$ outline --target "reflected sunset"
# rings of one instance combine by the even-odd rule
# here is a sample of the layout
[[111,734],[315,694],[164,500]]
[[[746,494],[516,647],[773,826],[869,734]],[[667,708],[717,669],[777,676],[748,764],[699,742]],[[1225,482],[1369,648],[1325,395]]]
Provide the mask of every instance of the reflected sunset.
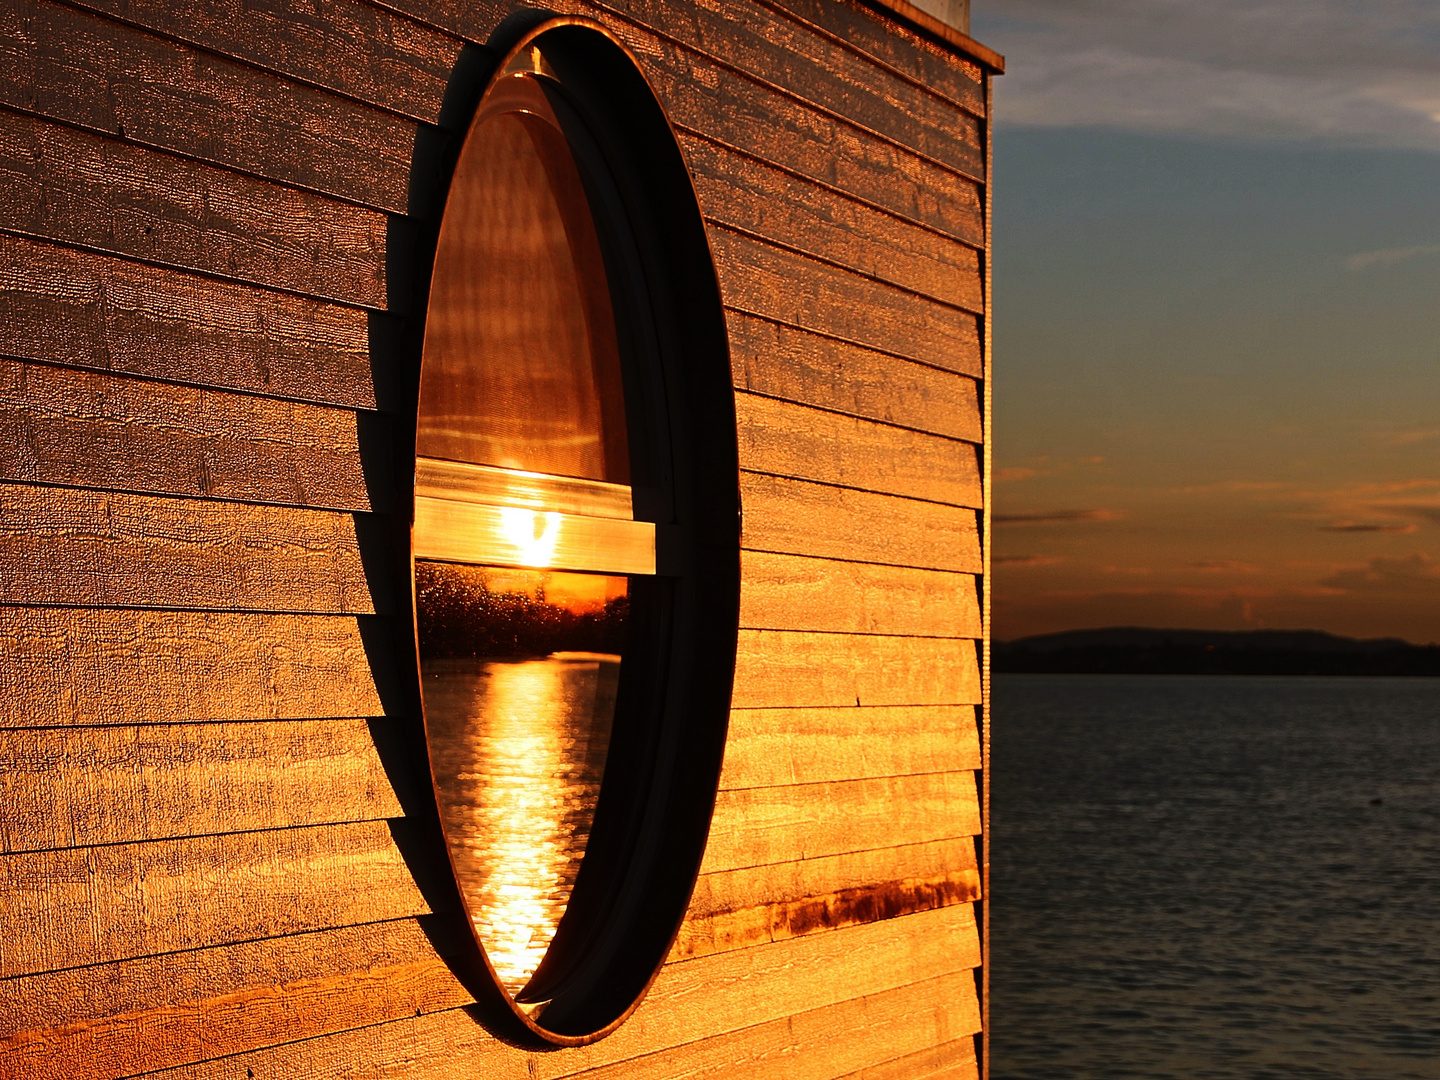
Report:
[[421,562],[416,564],[424,707],[442,820],[468,914],[503,986],[518,995],[542,961],[568,902],[590,834],[614,716],[627,600],[626,578],[499,569]]

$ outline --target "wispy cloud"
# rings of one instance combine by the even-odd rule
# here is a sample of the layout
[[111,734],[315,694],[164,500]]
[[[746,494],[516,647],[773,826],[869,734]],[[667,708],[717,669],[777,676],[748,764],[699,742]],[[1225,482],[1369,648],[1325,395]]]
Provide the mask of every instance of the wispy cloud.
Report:
[[998,555],[992,556],[992,562],[996,564],[1031,565],[1031,566],[1054,565],[1066,561],[1064,557],[1033,554],[1018,554],[1016,555]]
[[1320,531],[1342,533],[1396,533],[1407,534],[1416,531],[1416,526],[1412,524],[1390,523],[1340,522],[1331,524],[1319,526]]
[[994,514],[993,521],[997,524],[1052,524],[1086,522],[1115,520],[1120,516],[1117,512],[1103,509],[1065,509],[1059,510]]
[[1397,558],[1379,557],[1371,558],[1365,567],[1342,570],[1323,580],[1321,585],[1349,592],[1412,593],[1421,591],[1432,594],[1440,587],[1440,562],[1423,553],[1415,553],[1409,556]]
[[1440,5],[1423,0],[1214,0],[1202,5],[1189,0],[1009,0],[992,11],[977,5],[974,22],[976,36],[1011,56],[1009,71],[997,90],[997,115],[1002,123],[1063,126],[1098,125],[1148,131],[1248,138],[1306,139],[1353,145],[1440,149]]
[[1408,261],[1418,258],[1440,254],[1440,245],[1429,244],[1359,253],[1349,256],[1345,261],[1346,267],[1353,272],[1376,266],[1386,266]]
[[1428,428],[1403,431],[1377,432],[1372,437],[1377,441],[1383,444],[1393,446],[1409,446],[1431,441],[1440,438],[1440,428]]

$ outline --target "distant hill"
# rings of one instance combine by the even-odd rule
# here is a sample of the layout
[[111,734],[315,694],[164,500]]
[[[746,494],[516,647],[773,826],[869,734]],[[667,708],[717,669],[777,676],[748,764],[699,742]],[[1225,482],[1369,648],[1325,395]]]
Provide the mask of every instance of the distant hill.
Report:
[[1075,673],[1440,676],[1440,645],[1417,646],[1396,638],[1354,639],[1317,631],[1260,630],[1231,632],[1123,627],[1070,631],[994,643],[991,668],[997,672]]

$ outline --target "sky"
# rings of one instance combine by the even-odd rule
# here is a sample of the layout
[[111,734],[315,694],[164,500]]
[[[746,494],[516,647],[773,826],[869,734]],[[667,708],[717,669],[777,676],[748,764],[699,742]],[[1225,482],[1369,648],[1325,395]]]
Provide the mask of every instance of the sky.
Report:
[[1188,0],[974,0],[971,34],[1007,56],[1007,73],[996,80],[994,151],[994,632],[997,639],[1097,626],[1320,629],[1346,635],[1440,642],[1440,3],[1435,0]]

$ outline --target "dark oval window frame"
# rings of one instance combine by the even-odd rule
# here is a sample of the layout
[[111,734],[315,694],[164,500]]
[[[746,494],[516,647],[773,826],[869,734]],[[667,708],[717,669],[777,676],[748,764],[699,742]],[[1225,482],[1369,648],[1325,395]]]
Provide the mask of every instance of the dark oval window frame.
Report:
[[[520,73],[542,80],[582,177],[601,243],[620,337],[635,520],[654,523],[656,574],[640,582],[632,607],[633,636],[625,658],[633,697],[615,723],[591,833],[568,906],[526,996],[543,1002],[522,1004],[504,990],[468,917],[482,1000],[502,1001],[521,1031],[550,1044],[579,1046],[612,1032],[639,1006],[673,945],[695,884],[713,813],[727,730],[738,636],[740,532],[737,430],[726,326],[716,274],[695,190],[672,129],[632,53],[604,27],[584,19],[557,17],[536,24],[505,54],[476,105],[477,119],[501,81]],[[415,612],[415,547],[410,552],[411,614],[415,637],[414,700],[419,701],[419,632]],[[449,880],[461,911],[465,906],[453,864]],[[430,786],[438,823],[440,796],[431,770]]]

